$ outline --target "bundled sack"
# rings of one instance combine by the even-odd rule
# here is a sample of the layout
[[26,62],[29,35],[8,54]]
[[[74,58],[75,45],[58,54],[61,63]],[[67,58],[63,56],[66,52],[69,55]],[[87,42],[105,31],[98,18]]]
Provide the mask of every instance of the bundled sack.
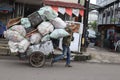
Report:
[[39,33],[43,36],[53,31],[54,29],[53,25],[49,22],[43,22],[38,26],[37,30],[38,28]]
[[50,37],[56,39],[64,37],[69,36],[69,33],[67,32],[63,29],[55,29],[50,35]]
[[58,13],[53,10],[50,6],[47,6],[40,8],[40,10],[38,10],[39,15],[44,16],[49,20],[55,19],[58,15]]
[[18,50],[20,53],[24,53],[27,49],[29,47],[30,43],[27,39],[25,39],[21,41],[18,45]]
[[39,33],[33,33],[30,38],[30,43],[33,44],[38,44],[40,41],[42,37],[41,36]]
[[16,31],[20,33],[20,35],[25,36],[26,35],[26,31],[24,27],[25,26],[19,25],[15,25],[10,28],[12,31]]
[[41,42],[45,42],[50,40],[50,35],[49,34],[45,36],[41,39]]
[[22,25],[26,28],[27,28],[31,27],[31,24],[28,18],[21,18],[21,25]]
[[66,23],[60,18],[58,17],[50,21],[56,29],[64,29],[66,27]]
[[23,40],[24,38],[25,37],[21,36],[19,32],[10,30],[6,30],[8,31],[4,31],[4,37],[9,40],[15,42],[19,42]]
[[9,41],[8,44],[11,52],[14,53],[18,52],[18,43],[11,41]]

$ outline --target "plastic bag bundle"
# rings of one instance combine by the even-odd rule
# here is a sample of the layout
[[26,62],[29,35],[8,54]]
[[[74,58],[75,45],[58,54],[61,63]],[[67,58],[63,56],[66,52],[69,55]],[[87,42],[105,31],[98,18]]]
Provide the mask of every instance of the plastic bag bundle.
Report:
[[49,22],[43,22],[38,26],[37,30],[38,28],[38,30],[41,34],[43,36],[53,31],[54,29],[53,25]]
[[24,53],[27,49],[29,47],[30,43],[27,39],[25,39],[21,41],[18,45],[18,50],[20,53]]
[[68,35],[70,34],[63,29],[55,29],[50,35],[50,37],[56,39],[61,38],[66,36],[70,36]]
[[25,36],[26,35],[26,31],[24,27],[21,25],[15,25],[10,28],[12,31],[16,31],[20,33],[20,35]]
[[14,53],[18,52],[18,43],[12,42],[14,41],[9,41],[8,44],[11,52]]
[[50,39],[50,35],[48,35],[44,36],[41,40],[41,42],[49,41]]
[[23,40],[25,38],[19,34],[21,33],[16,32],[18,31],[6,30],[8,31],[4,31],[4,37],[9,40],[15,42],[19,42]]
[[66,23],[60,18],[58,17],[50,21],[56,29],[64,29],[66,27]]
[[26,28],[27,28],[31,27],[31,24],[28,18],[21,18],[21,25],[22,25]]
[[35,33],[31,35],[30,39],[30,43],[34,44],[38,44],[39,43],[41,39],[41,35],[39,33]]
[[41,9],[37,12],[41,15],[44,16],[49,20],[55,19],[58,15],[58,13],[53,10],[50,6],[47,6],[40,8]]

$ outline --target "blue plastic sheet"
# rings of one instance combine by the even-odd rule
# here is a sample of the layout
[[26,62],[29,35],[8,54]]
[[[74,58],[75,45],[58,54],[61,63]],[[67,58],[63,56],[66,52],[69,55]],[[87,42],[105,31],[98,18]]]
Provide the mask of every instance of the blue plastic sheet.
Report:
[[5,30],[6,32],[6,27],[0,20],[0,35],[2,35]]

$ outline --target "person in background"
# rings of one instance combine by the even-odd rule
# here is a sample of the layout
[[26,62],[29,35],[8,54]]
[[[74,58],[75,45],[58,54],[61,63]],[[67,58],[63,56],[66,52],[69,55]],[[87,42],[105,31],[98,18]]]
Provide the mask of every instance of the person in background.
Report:
[[70,35],[66,37],[63,38],[62,42],[62,46],[63,50],[61,55],[56,57],[53,59],[52,58],[51,65],[52,67],[53,63],[59,61],[59,60],[64,58],[65,55],[67,55],[65,68],[66,67],[72,67],[70,64],[70,57],[71,51],[70,50],[70,46],[71,40],[72,42],[74,38],[73,37],[73,33],[69,26],[68,25],[65,29]]
[[0,20],[0,38],[3,38],[3,34],[5,30],[6,32],[6,27]]
[[114,36],[113,32],[109,32],[109,39],[108,37],[109,43],[109,47],[112,51],[114,48]]

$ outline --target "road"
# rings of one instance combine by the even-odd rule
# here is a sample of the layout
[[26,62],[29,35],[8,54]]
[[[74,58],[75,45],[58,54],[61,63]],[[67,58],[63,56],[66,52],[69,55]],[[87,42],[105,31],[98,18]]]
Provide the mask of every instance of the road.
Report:
[[93,63],[77,62],[73,62],[71,63],[73,67],[69,68],[64,67],[65,62],[59,62],[55,63],[53,67],[51,67],[49,63],[45,63],[47,64],[42,68],[34,68],[28,65],[28,63],[24,61],[17,60],[1,59],[0,62],[0,80],[120,80],[120,64],[99,64]]

